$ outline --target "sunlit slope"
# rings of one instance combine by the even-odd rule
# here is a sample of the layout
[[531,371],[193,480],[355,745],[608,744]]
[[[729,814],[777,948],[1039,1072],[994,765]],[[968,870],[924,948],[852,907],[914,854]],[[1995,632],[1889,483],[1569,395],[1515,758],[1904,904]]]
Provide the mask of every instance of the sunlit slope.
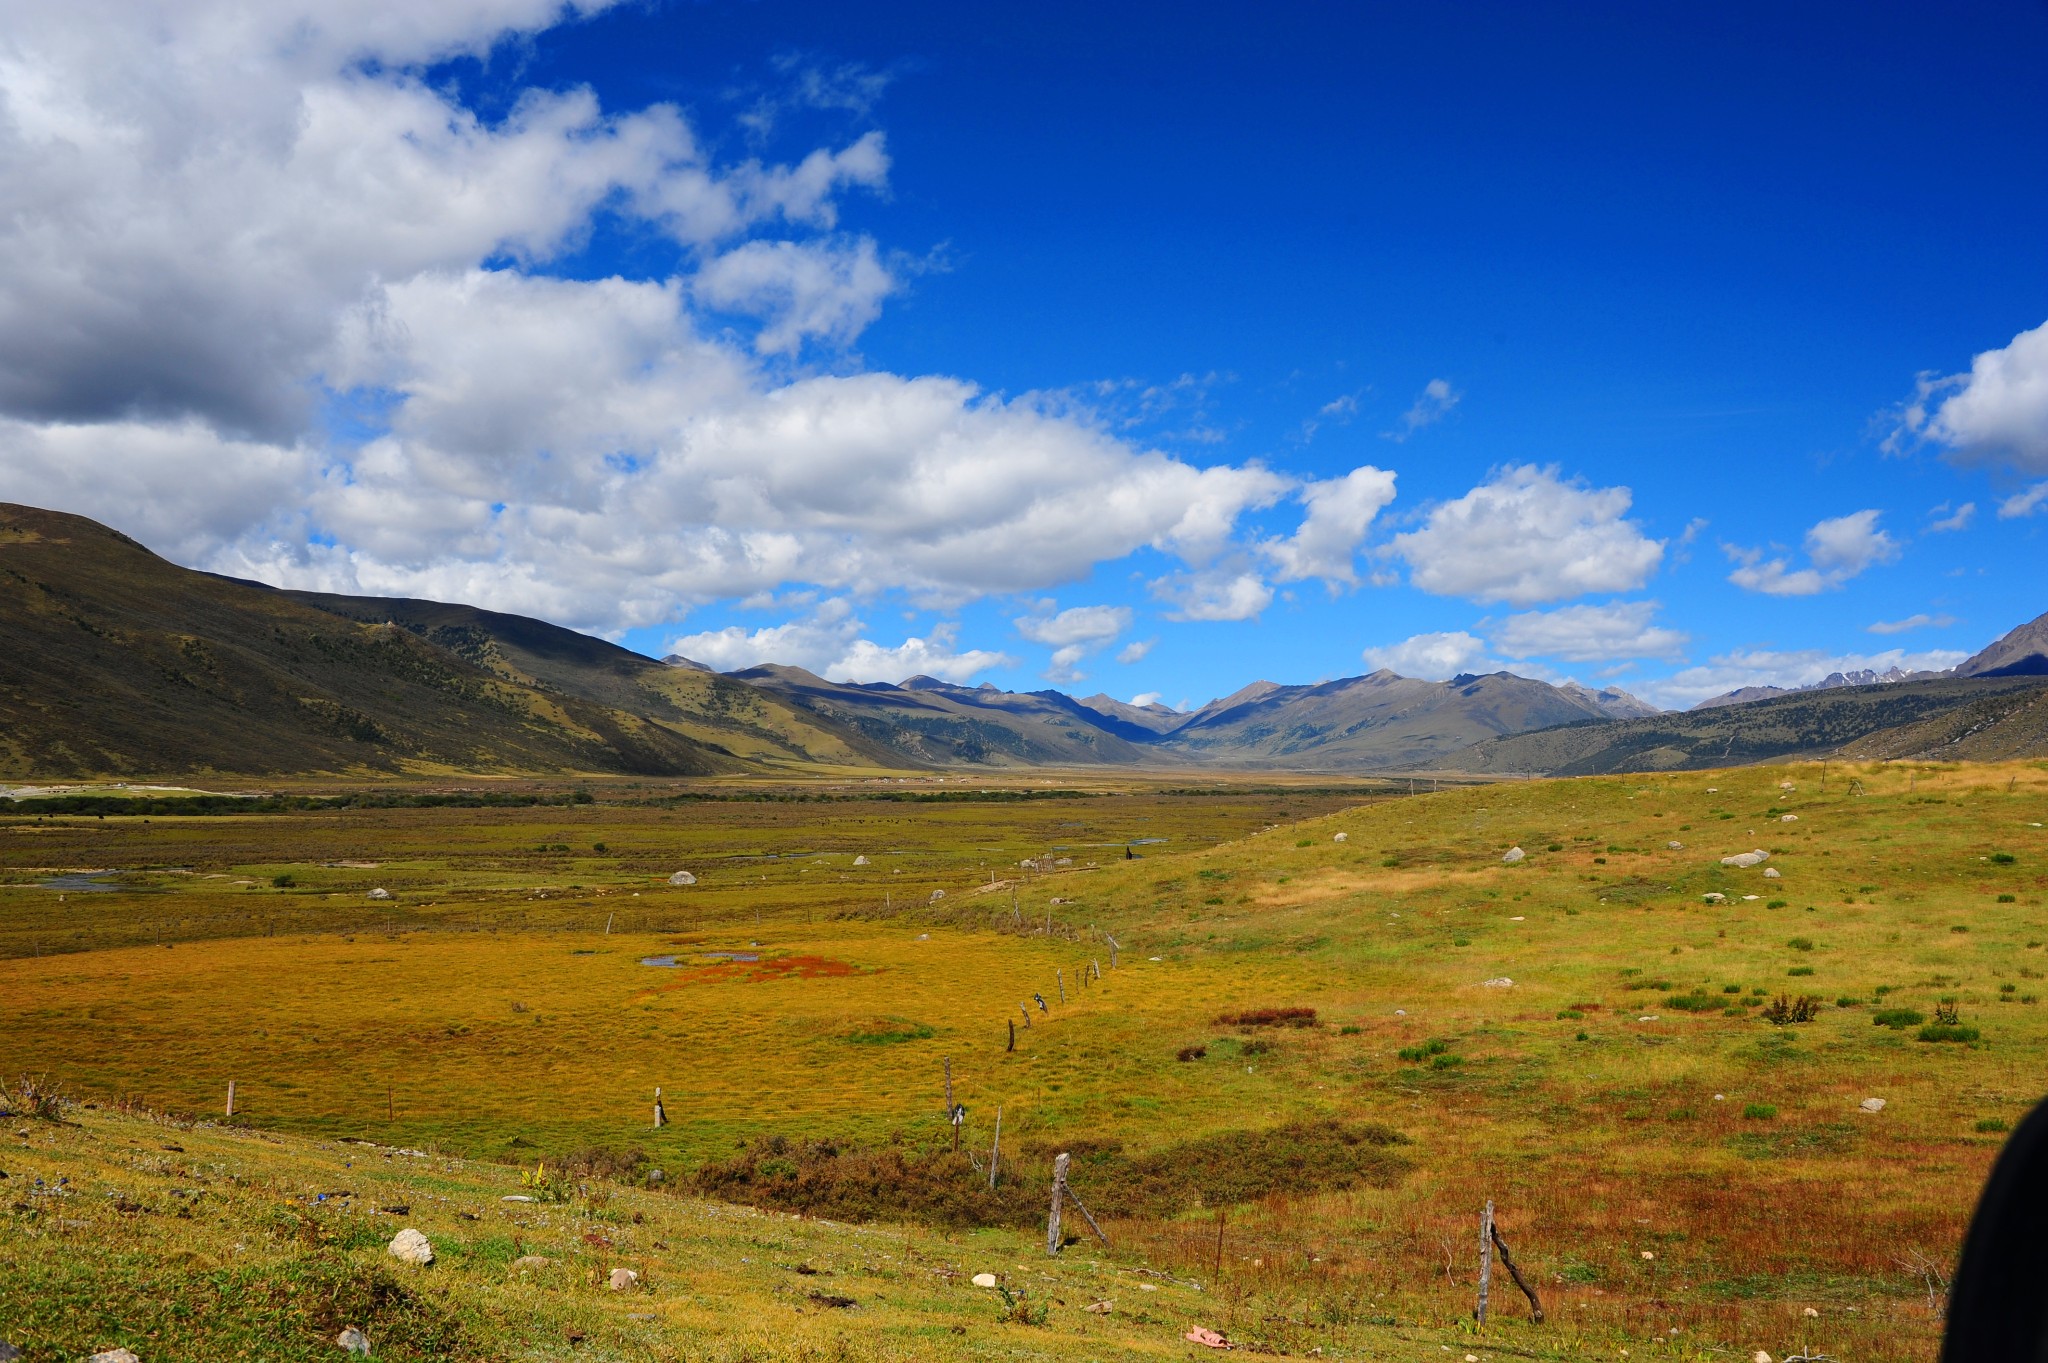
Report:
[[653,774],[706,774],[740,769],[739,760],[633,712],[492,671],[398,626],[348,620],[259,587],[180,568],[84,517],[0,505],[0,769],[41,776],[206,771],[249,773],[433,770],[625,771]]

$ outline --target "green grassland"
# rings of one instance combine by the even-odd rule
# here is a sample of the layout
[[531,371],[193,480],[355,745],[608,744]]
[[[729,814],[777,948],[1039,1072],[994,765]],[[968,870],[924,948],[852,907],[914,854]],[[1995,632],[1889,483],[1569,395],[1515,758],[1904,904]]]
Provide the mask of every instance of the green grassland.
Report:
[[[1812,1346],[1840,1359],[1931,1359],[1942,1283],[2002,1129],[2042,1095],[2048,983],[2048,766],[1797,766],[1502,784],[1392,799],[1258,787],[1182,796],[1137,784],[1032,798],[883,801],[845,784],[830,799],[704,800],[746,787],[597,786],[594,803],[514,809],[356,809],[202,818],[13,816],[0,834],[0,1074],[41,1073],[103,1103],[203,1114],[237,1081],[238,1127],[198,1131],[247,1188],[200,1227],[134,1214],[135,1252],[101,1259],[38,1211],[0,1220],[0,1337],[62,1288],[124,1298],[151,1272],[200,1294],[240,1265],[219,1242],[272,1212],[350,1137],[435,1151],[464,1198],[549,1156],[667,1172],[669,1193],[615,1195],[665,1226],[639,1306],[577,1283],[513,1283],[492,1251],[462,1249],[418,1291],[475,1356],[567,1357],[559,1321],[585,1321],[587,1356],[828,1356],[843,1336],[849,1357],[1182,1355],[1190,1322],[1286,1352],[1369,1358],[1520,1355],[1701,1357]],[[1141,1315],[1082,1313],[1093,1279],[1060,1287],[1047,1325],[995,1324],[988,1295],[923,1272],[1043,1265],[1029,1229],[1051,1154],[1065,1149],[1114,1249],[1073,1246],[1052,1273],[1165,1274]],[[934,1257],[880,1305],[810,1319],[785,1270],[734,1266],[725,1236],[738,1224],[774,1225],[785,1259],[910,1239]],[[138,1118],[97,1110],[72,1129],[33,1125],[18,1161],[114,1187],[151,1160]],[[1477,1208],[1489,1198],[1549,1317],[1541,1326],[1500,1279],[1487,1333],[1471,1332]],[[320,1230],[262,1272],[375,1276],[378,1236]],[[154,1357],[233,1356],[164,1314]],[[56,872],[107,869],[122,894],[40,888]],[[968,1114],[958,1156],[943,1116],[945,1061]],[[744,1222],[691,1192],[812,1217]],[[504,1238],[495,1221],[444,1225],[456,1245]],[[989,1193],[984,1168],[1001,1107],[1003,1176]],[[1265,1025],[1260,1011],[1314,1008],[1310,1025]],[[1760,847],[1779,877],[1719,860]],[[924,1229],[858,1232],[837,1223],[868,1217]],[[99,1338],[38,1336],[75,1353]],[[657,1084],[671,1124],[648,1123]]]

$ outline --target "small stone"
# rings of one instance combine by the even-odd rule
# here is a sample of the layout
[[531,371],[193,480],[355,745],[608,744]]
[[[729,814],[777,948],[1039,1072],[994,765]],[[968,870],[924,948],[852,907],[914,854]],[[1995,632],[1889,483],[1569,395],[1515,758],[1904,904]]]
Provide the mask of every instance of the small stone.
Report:
[[13,1363],[24,1356],[22,1350],[6,1341],[0,1339],[0,1363]]
[[533,1254],[521,1256],[513,1261],[510,1266],[515,1271],[528,1271],[535,1270],[549,1266],[553,1261],[545,1256]]
[[1157,1285],[1142,1282],[1139,1286],[1141,1291],[1154,1292],[1158,1291]]
[[680,870],[671,875],[668,879],[668,883],[673,886],[687,886],[697,884],[697,879],[691,872]]
[[1820,1314],[1818,1310],[1812,1307],[1808,1307],[1803,1310],[1803,1316],[1810,1319],[1817,1319]]
[[859,855],[854,860],[853,865],[858,866],[866,866],[870,864],[870,859],[865,855]]
[[398,1233],[388,1247],[388,1254],[402,1261],[420,1266],[430,1265],[434,1260],[434,1251],[426,1236],[416,1229],[408,1227]]
[[984,1272],[973,1276],[971,1281],[974,1286],[981,1288],[993,1288],[998,1284],[995,1274]]
[[1493,988],[1512,988],[1515,982],[1510,978],[1504,976],[1491,978],[1482,982],[1484,987]]
[[1768,860],[1770,854],[1762,849],[1756,849],[1751,851],[1722,858],[1721,865],[1744,869],[1759,865]]
[[617,1267],[611,1270],[608,1281],[609,1289],[613,1291],[626,1291],[635,1287],[639,1281],[639,1274],[630,1268]]
[[90,1356],[86,1363],[140,1363],[139,1357],[124,1347],[98,1352]]
[[1683,850],[1684,844],[1678,841],[1668,841],[1667,848],[1671,850]]
[[1859,1104],[1859,1109],[1864,1112],[1869,1113],[1881,1112],[1887,1105],[1887,1101],[1881,1098],[1870,1097],[1862,1100]]
[[1780,817],[1780,822],[1784,823],[1799,822],[1799,815],[1789,813]]
[[1726,896],[1719,892],[1708,892],[1702,896],[1704,902],[1710,904],[1718,904],[1726,902]]
[[1713,1095],[1713,1101],[1719,1102],[1725,1101],[1725,1095],[1723,1094],[1717,1093]]
[[1772,1357],[1767,1351],[1761,1350],[1757,1350],[1752,1357],[1752,1363],[1773,1363]]
[[361,1331],[353,1327],[343,1328],[335,1340],[335,1344],[342,1349],[360,1357],[369,1357],[371,1352],[370,1340]]
[[1105,1299],[1092,1303],[1083,1309],[1089,1313],[1101,1315],[1106,1315],[1111,1313],[1113,1309],[1112,1301]]
[[941,889],[935,889],[931,893],[928,899],[928,903],[935,903],[945,897],[945,891]]
[[1346,842],[1348,838],[1348,834],[1344,832],[1338,832],[1333,837],[1333,842],[1341,843]]
[[1643,1260],[1648,1261],[1654,1260],[1656,1256],[1654,1252],[1645,1250],[1640,1252]]
[[1507,864],[1512,864],[1520,862],[1525,859],[1526,853],[1518,846],[1513,846],[1502,856],[1501,861]]
[[390,892],[382,887],[378,887],[368,891],[366,898],[373,900],[387,900],[391,898]]
[[646,1177],[646,1183],[650,1186],[662,1185],[665,1181],[665,1172],[659,1168],[648,1170]]
[[1781,874],[1778,868],[1774,867],[1767,867],[1763,872],[1764,878],[1776,880],[1781,878]]

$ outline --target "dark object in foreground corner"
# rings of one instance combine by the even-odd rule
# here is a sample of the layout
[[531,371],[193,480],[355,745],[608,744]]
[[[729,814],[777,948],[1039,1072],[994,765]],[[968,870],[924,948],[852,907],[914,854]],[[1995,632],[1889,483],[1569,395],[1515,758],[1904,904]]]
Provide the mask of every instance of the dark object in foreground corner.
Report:
[[1971,1222],[1952,1289],[1940,1363],[2048,1363],[2048,1294],[2041,1289],[2048,1278],[2048,1250],[2039,1233],[2048,1220],[2048,1103],[2041,1104],[2020,1123],[1997,1159]]

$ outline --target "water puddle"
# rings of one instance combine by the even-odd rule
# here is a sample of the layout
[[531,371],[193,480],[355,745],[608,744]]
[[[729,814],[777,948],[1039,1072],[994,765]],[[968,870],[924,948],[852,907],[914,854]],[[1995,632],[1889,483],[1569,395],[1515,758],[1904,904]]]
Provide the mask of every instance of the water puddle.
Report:
[[123,892],[130,887],[108,882],[106,877],[113,873],[76,873],[53,877],[40,883],[41,888],[80,893],[100,893]]

